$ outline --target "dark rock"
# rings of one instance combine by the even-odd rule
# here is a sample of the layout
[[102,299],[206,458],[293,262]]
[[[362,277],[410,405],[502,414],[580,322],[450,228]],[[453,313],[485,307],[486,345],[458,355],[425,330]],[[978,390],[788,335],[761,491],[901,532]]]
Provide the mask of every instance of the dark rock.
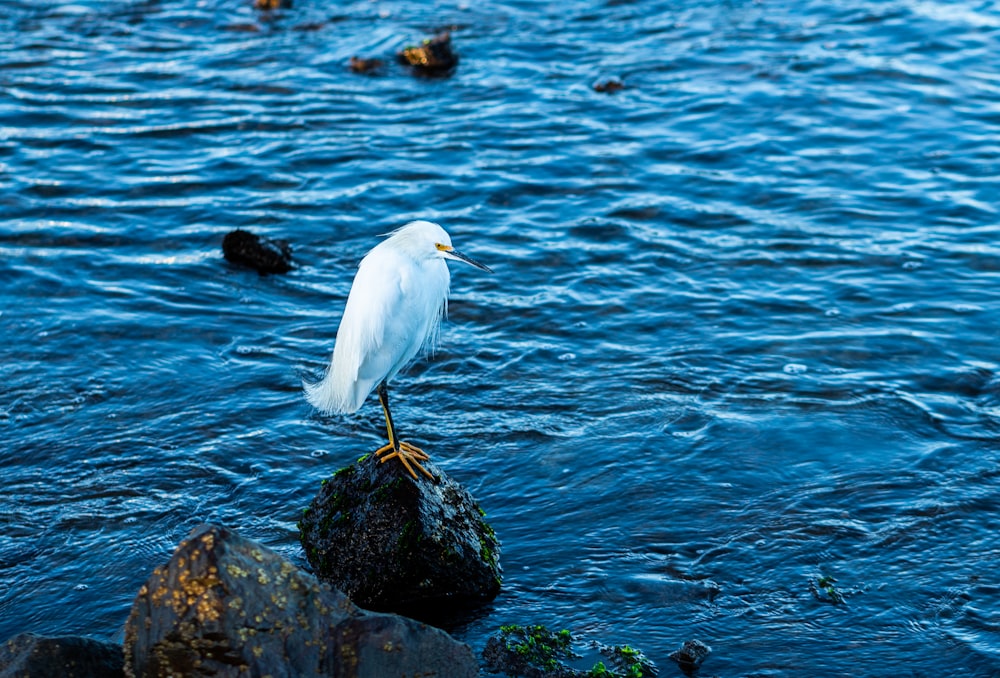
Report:
[[355,56],[351,56],[349,63],[350,71],[361,74],[371,74],[381,69],[384,64],[383,60],[376,58],[362,58]]
[[25,632],[8,640],[0,648],[0,678],[48,678],[58,676],[62,678],[123,678],[123,656],[121,646],[82,637],[71,636],[57,637],[47,637]]
[[270,240],[240,229],[236,229],[225,236],[222,245],[223,252],[226,259],[231,262],[251,267],[261,273],[284,273],[292,269],[291,248],[286,240]]
[[617,79],[613,78],[611,79],[597,82],[593,85],[593,89],[597,92],[606,93],[613,93],[625,89],[626,87],[624,83]]
[[492,672],[527,678],[592,678],[596,676],[607,678],[649,678],[658,675],[657,667],[639,651],[627,646],[607,646],[592,642],[585,648],[574,648],[575,639],[569,630],[553,632],[542,626],[506,625],[488,639],[483,654],[484,665]]
[[353,678],[385,678],[391,676],[436,676],[452,678],[477,678],[479,673],[478,663],[470,647],[453,639],[443,631],[409,618],[393,614],[368,613],[362,616],[355,616],[338,625],[332,635],[334,643],[329,653],[334,670],[325,674],[340,678],[346,676]]
[[467,491],[428,462],[423,464],[436,480],[413,479],[398,462],[380,463],[374,455],[368,455],[324,481],[320,490],[299,521],[300,538],[308,560],[319,578],[341,589],[357,603],[376,610],[391,611],[440,623],[496,598],[503,578],[499,562],[500,546],[480,507]]
[[452,49],[450,31],[444,31],[433,38],[423,40],[420,45],[407,47],[397,54],[400,63],[411,66],[417,75],[434,76],[448,75],[458,64],[458,57]]
[[683,643],[682,647],[670,654],[669,657],[677,663],[679,667],[686,675],[690,676],[697,672],[700,666],[710,654],[712,650],[709,646],[697,640],[688,640]]
[[221,527],[201,526],[180,544],[168,563],[154,571],[135,599],[125,630],[125,674],[133,678],[271,676],[278,678],[302,676],[351,676],[373,678],[394,675],[444,675],[474,678],[479,670],[471,650],[442,631],[397,615],[369,613],[357,608],[345,595],[320,583],[272,551]]

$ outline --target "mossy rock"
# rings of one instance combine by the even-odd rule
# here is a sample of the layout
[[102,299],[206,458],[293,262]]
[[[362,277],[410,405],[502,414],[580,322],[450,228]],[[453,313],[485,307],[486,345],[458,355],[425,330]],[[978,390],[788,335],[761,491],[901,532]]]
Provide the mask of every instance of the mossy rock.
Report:
[[578,642],[569,630],[552,631],[541,625],[513,625],[504,625],[487,642],[483,655],[486,667],[493,672],[526,678],[649,678],[657,675],[657,668],[643,653],[626,645],[604,645],[594,642],[583,644]]
[[345,592],[354,602],[368,609],[394,612],[437,623],[462,614],[494,599],[501,588],[500,544],[477,502],[465,489],[430,463],[424,464],[436,480],[412,479],[398,462],[381,463],[375,456],[366,456],[322,482],[320,490],[299,521],[300,537],[307,559],[319,578]]

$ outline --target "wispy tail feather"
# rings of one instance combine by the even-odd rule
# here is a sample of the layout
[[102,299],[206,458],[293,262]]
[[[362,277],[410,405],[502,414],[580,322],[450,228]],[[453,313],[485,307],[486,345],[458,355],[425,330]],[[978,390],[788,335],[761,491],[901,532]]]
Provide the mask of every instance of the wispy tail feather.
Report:
[[341,383],[344,379],[338,379],[332,370],[328,370],[323,379],[313,383],[303,380],[303,386],[307,401],[317,409],[327,414],[345,414],[352,413],[358,410],[368,393],[361,393],[355,381],[345,384]]
[[315,382],[302,381],[307,401],[313,406],[326,414],[340,414],[346,411],[344,405],[342,394],[338,393],[328,372],[321,381]]

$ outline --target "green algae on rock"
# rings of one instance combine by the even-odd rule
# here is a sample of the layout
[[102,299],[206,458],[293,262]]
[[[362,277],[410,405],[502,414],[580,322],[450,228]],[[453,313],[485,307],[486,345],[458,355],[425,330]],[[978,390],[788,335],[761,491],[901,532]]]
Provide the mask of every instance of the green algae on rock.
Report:
[[482,654],[486,667],[492,672],[527,678],[648,678],[656,676],[658,672],[654,664],[641,652],[627,645],[611,646],[590,642],[578,652],[574,646],[577,642],[571,632],[565,629],[554,632],[541,625],[511,625],[501,626],[499,631],[490,637]]

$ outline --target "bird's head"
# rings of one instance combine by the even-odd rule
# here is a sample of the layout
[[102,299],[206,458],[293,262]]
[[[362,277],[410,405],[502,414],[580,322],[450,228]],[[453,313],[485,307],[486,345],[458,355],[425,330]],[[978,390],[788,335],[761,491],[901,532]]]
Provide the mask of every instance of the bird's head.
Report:
[[427,221],[413,221],[398,229],[391,234],[391,238],[396,238],[416,256],[421,257],[429,256],[435,258],[449,259],[464,262],[487,272],[494,272],[489,267],[476,261],[464,254],[458,251],[452,246],[449,234],[438,224]]

